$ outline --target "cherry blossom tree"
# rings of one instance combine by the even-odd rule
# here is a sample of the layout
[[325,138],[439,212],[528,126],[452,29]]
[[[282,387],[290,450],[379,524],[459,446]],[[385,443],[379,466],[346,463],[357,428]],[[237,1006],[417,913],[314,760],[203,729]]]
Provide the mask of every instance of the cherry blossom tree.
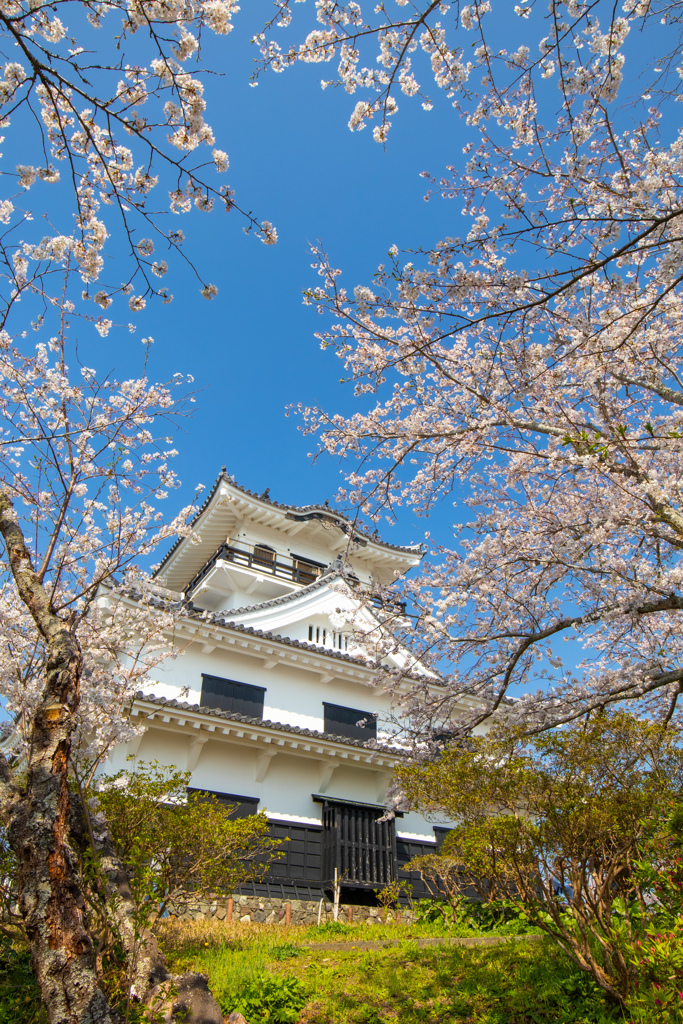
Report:
[[683,209],[681,194],[683,140],[677,103],[683,77],[680,5],[654,2],[520,4],[513,15],[493,2],[379,5],[364,15],[357,4],[316,3],[318,24],[300,45],[281,46],[276,37],[300,11],[282,0],[276,20],[260,39],[265,67],[281,70],[295,62],[337,61],[335,84],[361,95],[349,122],[353,130],[375,120],[374,138],[383,143],[399,101],[415,95],[429,108],[424,74],[445,94],[432,102],[453,105],[454,162],[441,177],[428,176],[429,195],[455,201],[464,226],[461,237],[444,237],[427,250],[391,251],[371,282],[347,291],[333,262],[320,247],[313,254],[320,282],[306,297],[327,320],[319,338],[341,357],[359,400],[359,411],[348,417],[318,407],[301,409],[308,431],[320,433],[323,450],[354,463],[343,498],[371,519],[399,515],[402,506],[428,517],[438,500],[455,495],[459,515],[453,544],[438,547],[419,577],[407,586],[417,614],[410,638],[418,654],[450,668],[438,700],[416,686],[401,702],[419,728],[452,729],[453,702],[467,692],[484,703],[464,724],[470,729],[504,706],[509,720],[532,732],[623,700],[634,701],[663,720],[675,718],[683,681],[681,550],[683,546],[681,380]]
[[101,377],[79,360],[87,348],[70,339],[71,319],[62,304],[55,316],[58,332],[28,352],[25,340],[0,333],[0,529],[6,554],[0,596],[0,691],[16,722],[0,757],[0,812],[19,865],[19,907],[31,948],[32,960],[51,1021],[118,1021],[99,985],[82,891],[80,861],[87,848],[99,857],[113,925],[127,955],[132,997],[144,1000],[152,986],[170,978],[153,936],[138,934],[128,881],[102,817],[73,796],[74,777],[85,783],[113,745],[130,739],[135,731],[124,712],[153,665],[172,655],[173,608],[163,607],[138,567],[164,539],[183,531],[190,507],[168,522],[155,507],[175,485],[169,424],[184,406],[175,393],[188,383],[178,378],[165,385]]
[[[182,262],[209,300],[218,292],[183,250],[184,234],[174,220],[192,209],[234,211],[266,245],[276,241],[276,229],[239,209],[229,186],[219,184],[229,162],[208,125],[201,73],[187,67],[199,57],[202,33],[228,34],[237,5],[231,0],[152,0],[96,3],[7,0],[0,11],[0,107],[6,147],[22,161],[4,174],[0,202],[0,466],[0,529],[5,553],[0,584],[0,695],[15,721],[0,758],[0,814],[20,866],[19,903],[50,1022],[118,1022],[99,983],[82,892],[79,860],[88,847],[99,858],[114,928],[126,954],[131,997],[140,1001],[171,978],[152,935],[139,934],[128,882],[103,819],[73,796],[74,772],[84,782],[114,743],[124,742],[135,732],[123,713],[153,665],[170,655],[174,609],[159,601],[141,569],[158,543],[183,530],[188,509],[170,521],[156,507],[177,483],[171,467],[173,420],[183,407],[176,395],[188,385],[177,378],[164,385],[101,374],[97,342],[111,331],[117,302],[128,314],[143,309],[150,297],[171,301],[163,282],[171,258]],[[182,981],[181,998],[191,1010],[196,995],[209,1019],[220,1020],[220,1011],[197,978]]]

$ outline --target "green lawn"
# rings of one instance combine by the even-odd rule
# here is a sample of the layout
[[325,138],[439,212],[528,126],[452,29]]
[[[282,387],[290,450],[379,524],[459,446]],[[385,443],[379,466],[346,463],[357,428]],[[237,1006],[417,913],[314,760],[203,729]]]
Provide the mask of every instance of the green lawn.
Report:
[[[472,1024],[611,1024],[625,1019],[608,1008],[590,981],[546,941],[507,940],[502,946],[466,948],[449,945],[418,947],[416,937],[438,933],[436,926],[380,925],[327,926],[311,928],[195,922],[189,924],[169,923],[163,930],[161,940],[174,970],[196,969],[208,973],[211,985],[225,1013],[241,1008],[249,1024]],[[0,1024],[46,1024],[26,952],[4,945],[0,957]],[[317,941],[344,942],[344,949],[324,950],[308,945]],[[353,948],[356,942],[370,939],[387,943],[380,949]]]
[[[192,966],[209,974],[210,983],[225,1012],[240,1008],[250,1023],[297,1024],[431,1024],[454,1022],[469,1024],[597,1024],[623,1020],[621,1015],[609,1011],[592,983],[546,941],[509,940],[499,947],[468,948],[449,946],[418,948],[414,933],[426,931],[407,926],[295,929],[242,927],[228,931],[224,926],[194,924],[190,926],[171,926],[163,936],[169,953],[179,968]],[[374,950],[353,949],[353,940],[401,938],[398,943]],[[318,938],[331,941],[347,939],[349,949],[319,950],[304,945]],[[255,997],[244,1005],[244,992],[253,992]]]

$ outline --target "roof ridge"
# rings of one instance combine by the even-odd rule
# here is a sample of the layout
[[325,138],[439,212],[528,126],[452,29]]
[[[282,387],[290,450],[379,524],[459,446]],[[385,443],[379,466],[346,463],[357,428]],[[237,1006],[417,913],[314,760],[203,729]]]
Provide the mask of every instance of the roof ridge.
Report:
[[340,736],[336,734],[271,721],[253,716],[248,716],[196,704],[191,704],[174,699],[157,697],[153,694],[146,694],[142,691],[137,691],[134,696],[134,700],[143,700],[164,707],[170,707],[193,712],[264,727],[312,738],[318,738],[386,753],[405,754],[401,748],[390,747],[385,745],[367,746],[371,740],[366,741]]
[[282,596],[249,606],[243,606],[235,609],[231,608],[224,610],[233,614],[239,614],[276,606],[288,603],[316,589],[320,588],[325,584],[336,578],[346,581],[342,573],[335,571],[322,575],[312,583]]
[[[342,520],[352,526],[359,537],[365,540],[393,550],[408,554],[423,550],[421,545],[398,546],[390,543],[356,528],[352,520],[327,504],[311,504],[303,506],[288,505],[277,502],[269,497],[265,496],[266,492],[260,495],[238,484],[232,476],[223,468],[209,493],[191,522],[192,526],[206,510],[214,496],[221,482],[228,483],[242,493],[246,495],[280,510],[298,513],[304,513],[314,511],[319,511]],[[184,538],[180,536],[162,559],[154,575],[156,575],[181,543]]]

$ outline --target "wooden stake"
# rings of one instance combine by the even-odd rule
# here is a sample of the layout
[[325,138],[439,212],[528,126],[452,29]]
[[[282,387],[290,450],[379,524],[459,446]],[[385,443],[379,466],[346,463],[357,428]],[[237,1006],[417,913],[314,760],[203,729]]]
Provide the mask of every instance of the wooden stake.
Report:
[[234,899],[232,897],[228,899],[227,903],[226,922],[232,922],[233,918]]
[[333,910],[333,919],[336,923],[338,921],[341,890],[341,879],[339,875],[337,867],[335,867],[334,882],[333,893],[334,897]]
[[291,902],[287,902],[285,908],[285,923],[287,926],[291,925]]

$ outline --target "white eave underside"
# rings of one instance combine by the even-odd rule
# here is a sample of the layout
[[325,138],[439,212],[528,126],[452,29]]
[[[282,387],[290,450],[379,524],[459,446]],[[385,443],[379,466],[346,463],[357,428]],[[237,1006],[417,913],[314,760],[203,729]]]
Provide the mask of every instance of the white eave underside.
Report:
[[[305,526],[309,532],[318,531],[333,534],[338,547],[346,542],[346,532],[333,520],[338,519],[332,510],[313,509],[313,513],[330,516],[325,525],[314,519],[302,520],[296,518],[307,514],[304,510],[277,508],[267,501],[247,495],[223,480],[218,485],[206,508],[193,524],[191,535],[182,539],[166,558],[156,575],[157,581],[172,590],[182,591],[216,551],[244,522],[264,526],[279,532],[286,538],[294,538]],[[367,564],[369,569],[388,583],[394,578],[395,570],[401,574],[420,563],[421,553],[417,548],[413,551],[397,549],[370,538],[363,538],[362,546],[354,551],[354,558]]]

